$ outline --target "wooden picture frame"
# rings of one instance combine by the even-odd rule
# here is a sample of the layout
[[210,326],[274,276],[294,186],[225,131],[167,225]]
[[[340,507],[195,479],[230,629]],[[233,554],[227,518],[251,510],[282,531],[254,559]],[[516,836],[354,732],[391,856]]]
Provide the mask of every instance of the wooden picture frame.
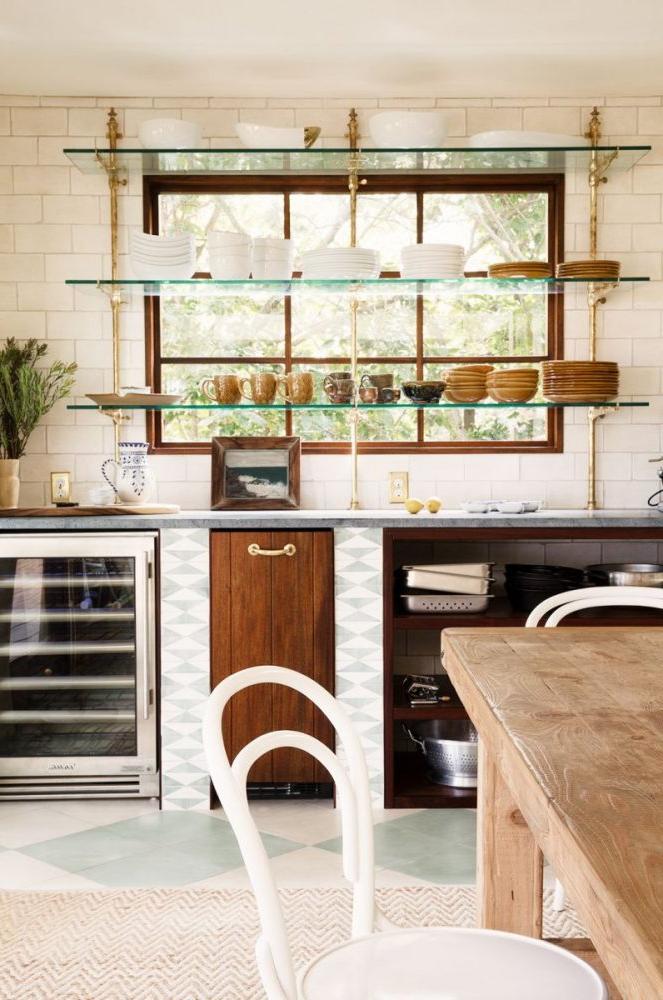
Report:
[[213,437],[212,444],[211,505],[213,510],[224,509],[266,510],[299,508],[300,504],[300,465],[301,441],[299,437]]

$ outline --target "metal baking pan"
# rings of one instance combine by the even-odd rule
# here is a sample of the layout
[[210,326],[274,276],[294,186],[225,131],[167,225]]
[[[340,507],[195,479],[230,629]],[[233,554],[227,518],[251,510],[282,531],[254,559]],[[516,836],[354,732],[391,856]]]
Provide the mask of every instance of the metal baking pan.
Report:
[[491,576],[494,562],[482,562],[480,563],[455,563],[433,564],[419,564],[402,566],[404,570],[419,570],[457,575],[486,578]]
[[455,594],[487,595],[493,581],[490,575],[483,577],[446,572],[442,572],[433,567],[404,567],[405,573],[405,585],[410,589],[417,589],[444,592]]
[[479,613],[487,610],[492,595],[444,594],[409,594],[401,595],[406,610],[413,613],[426,613],[430,614],[451,613]]

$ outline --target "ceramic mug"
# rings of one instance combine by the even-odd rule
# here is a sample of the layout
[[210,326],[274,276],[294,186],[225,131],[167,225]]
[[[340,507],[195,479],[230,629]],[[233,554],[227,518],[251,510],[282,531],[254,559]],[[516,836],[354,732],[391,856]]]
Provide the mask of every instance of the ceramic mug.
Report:
[[334,386],[340,381],[350,380],[353,374],[349,371],[341,371],[337,372],[331,372],[327,374],[324,380],[323,387],[327,393],[334,390]]
[[355,388],[355,381],[350,377],[333,381],[329,381],[329,375],[325,380],[324,389],[329,399],[334,403],[351,402],[354,396]]
[[287,402],[295,404],[306,404],[312,401],[314,393],[314,380],[313,375],[309,372],[291,372],[279,379],[279,390],[283,395]]
[[380,390],[379,389],[380,402],[385,403],[394,403],[400,401],[401,389],[390,387],[386,387]]
[[389,387],[393,387],[394,377],[392,373],[373,374],[365,373],[361,379],[361,386],[376,386],[380,391]]
[[[240,379],[239,384],[241,395],[245,398],[257,404],[270,404],[274,402],[278,384],[278,379],[277,375],[271,372],[260,372]],[[248,389],[244,388],[248,385]]]
[[379,394],[378,388],[374,386],[361,386],[358,391],[360,399],[363,403],[372,404],[377,403]]
[[205,396],[212,401],[222,405],[235,404],[240,402],[241,396],[239,377],[235,374],[222,374],[204,380],[201,384],[200,389]]

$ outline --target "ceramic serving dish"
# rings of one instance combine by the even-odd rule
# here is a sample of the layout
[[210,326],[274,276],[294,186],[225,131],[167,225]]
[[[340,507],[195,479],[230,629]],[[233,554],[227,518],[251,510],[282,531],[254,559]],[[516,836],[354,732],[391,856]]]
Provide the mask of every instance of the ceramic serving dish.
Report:
[[444,382],[440,380],[430,380],[426,381],[412,381],[404,382],[402,386],[403,391],[407,398],[416,403],[434,403],[439,402],[445,386]]

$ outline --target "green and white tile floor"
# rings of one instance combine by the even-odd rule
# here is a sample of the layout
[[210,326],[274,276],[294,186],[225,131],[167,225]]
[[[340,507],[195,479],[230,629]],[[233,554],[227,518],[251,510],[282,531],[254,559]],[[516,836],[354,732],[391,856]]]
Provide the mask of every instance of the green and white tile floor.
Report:
[[[0,889],[65,889],[109,887],[193,886],[239,888],[248,884],[234,836],[222,813],[159,812],[152,801],[65,801],[0,804]],[[475,881],[475,812],[471,810],[394,810],[375,813],[377,884],[381,886],[417,885],[422,883],[465,884]],[[329,802],[261,802],[252,806],[279,884],[286,887],[330,887],[344,885],[340,862],[339,814]]]

